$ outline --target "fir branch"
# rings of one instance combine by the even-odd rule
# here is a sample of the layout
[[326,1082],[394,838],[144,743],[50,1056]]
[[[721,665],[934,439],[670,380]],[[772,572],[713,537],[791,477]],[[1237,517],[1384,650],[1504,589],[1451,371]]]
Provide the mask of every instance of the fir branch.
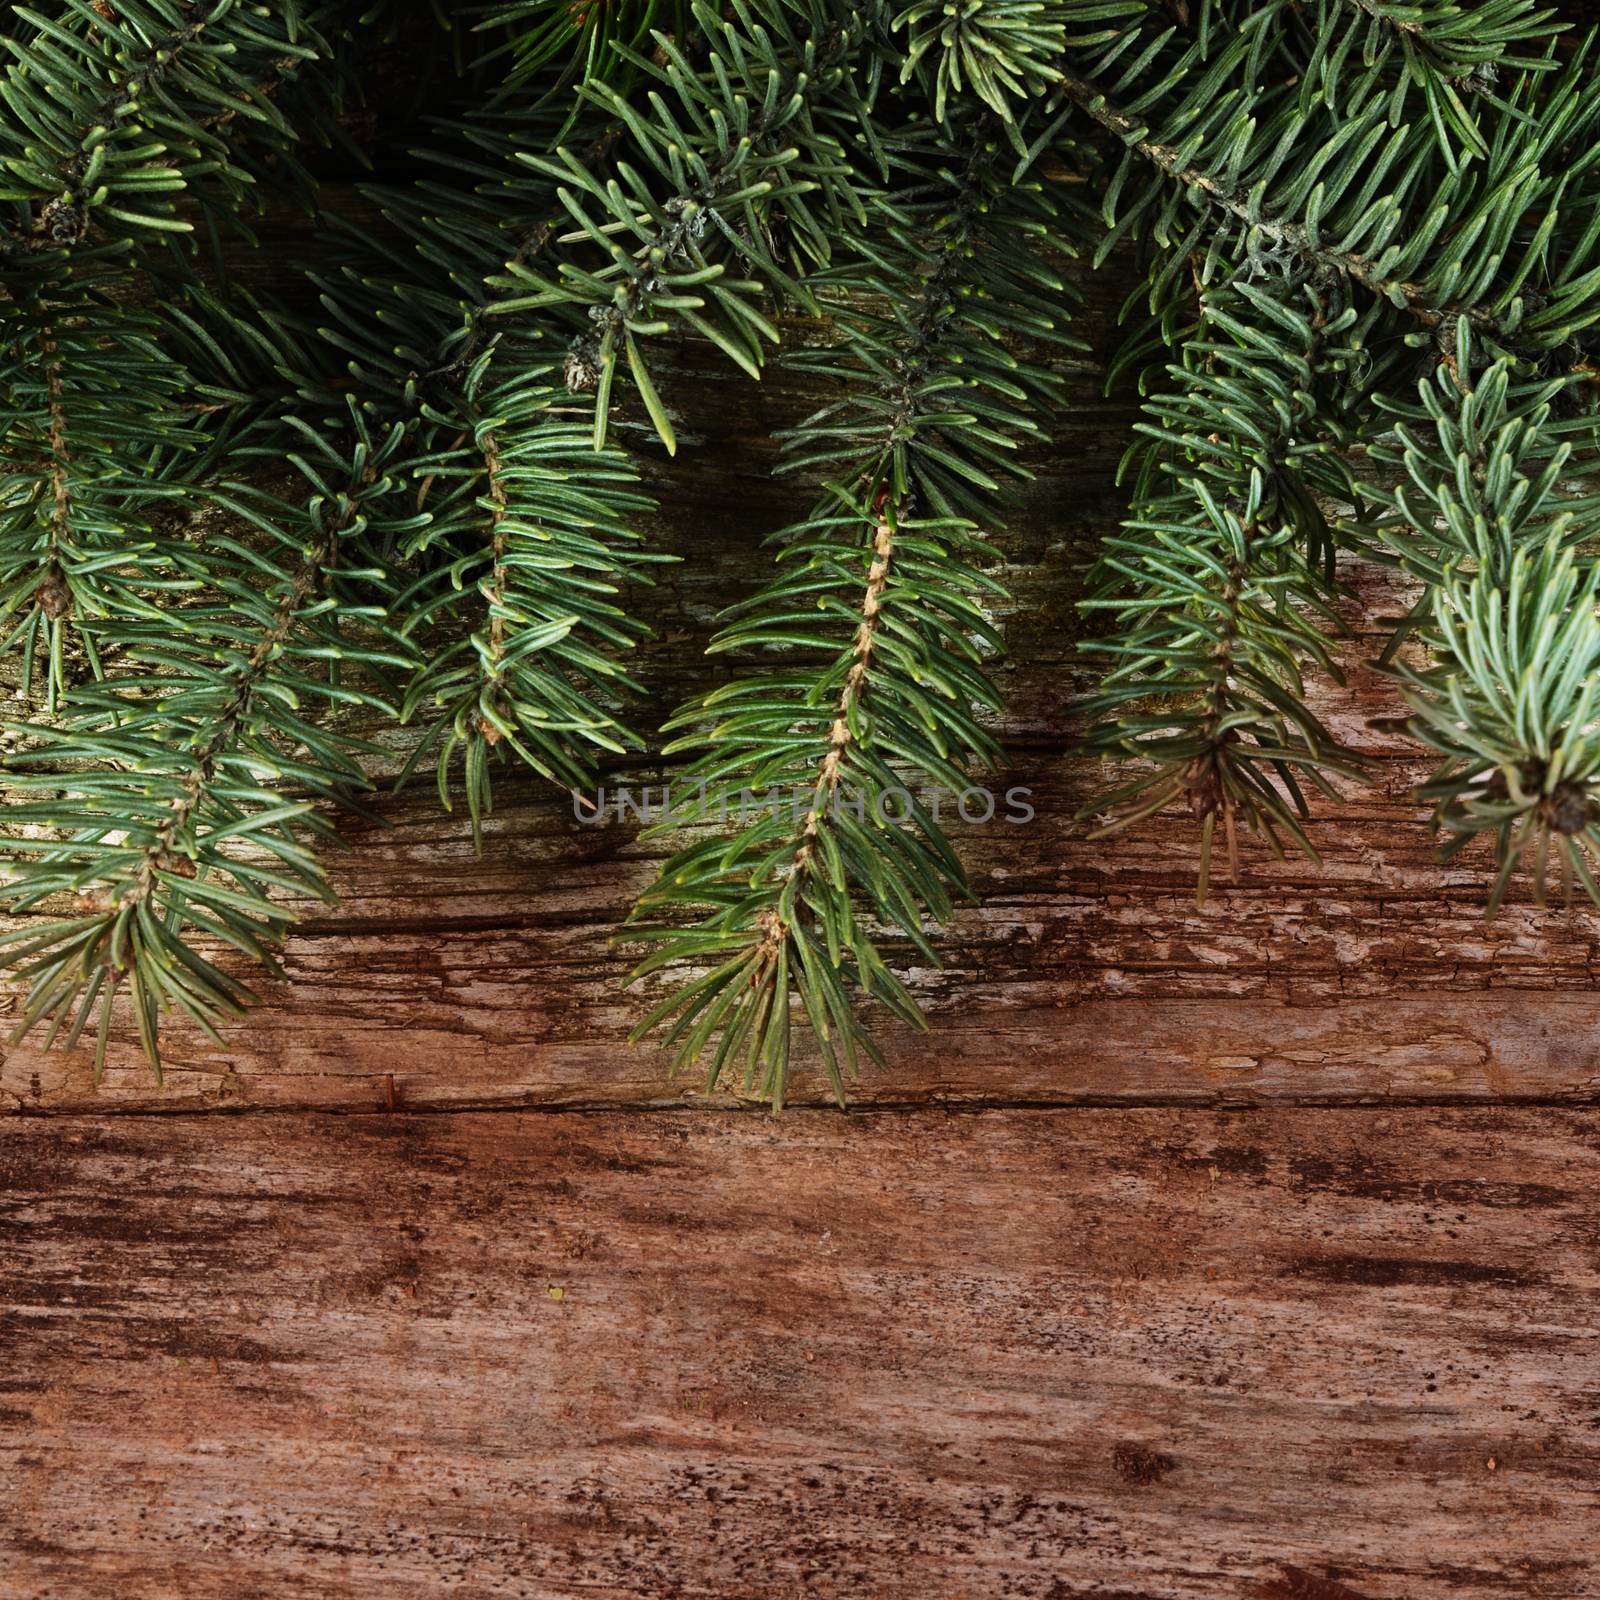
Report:
[[1296,814],[1306,814],[1301,779],[1330,791],[1329,775],[1353,771],[1352,759],[1304,704],[1304,663],[1337,675],[1321,627],[1337,626],[1332,573],[1333,541],[1320,501],[1353,498],[1354,489],[1338,452],[1350,441],[1332,400],[1339,378],[1362,362],[1357,317],[1349,307],[1333,316],[1314,292],[1285,300],[1260,287],[1237,284],[1207,302],[1209,337],[1187,345],[1185,366],[1170,369],[1174,389],[1148,403],[1141,494],[1120,532],[1111,538],[1086,609],[1110,612],[1122,626],[1111,638],[1086,640],[1084,650],[1113,657],[1112,670],[1085,710],[1092,720],[1087,748],[1147,763],[1131,781],[1085,809],[1101,823],[1096,836],[1122,829],[1179,800],[1202,826],[1197,899],[1205,897],[1218,818],[1235,872],[1237,824],[1259,831],[1279,855],[1284,834],[1315,860],[1315,851]]
[[184,457],[191,451],[190,429],[179,409],[188,374],[162,350],[159,323],[149,314],[113,305],[91,289],[67,283],[60,287],[28,286],[12,299],[0,353],[0,442],[12,464],[0,488],[0,653],[21,649],[23,692],[30,693],[42,663],[46,709],[53,712],[68,687],[75,652],[82,649],[91,674],[99,670],[93,639],[83,631],[84,620],[140,611],[149,604],[141,596],[162,562],[150,516],[179,498]]
[[[405,637],[431,643],[401,702],[401,718],[423,725],[401,778],[434,753],[442,803],[448,808],[458,759],[476,843],[492,803],[491,762],[509,754],[562,787],[588,787],[596,750],[619,752],[640,742],[618,719],[619,701],[636,687],[615,658],[647,631],[613,599],[625,581],[646,581],[657,556],[642,549],[632,520],[654,503],[634,488],[638,474],[617,449],[597,452],[566,382],[559,347],[539,326],[485,320],[489,280],[510,263],[526,266],[550,246],[555,228],[525,219],[554,209],[553,186],[515,156],[556,136],[550,109],[474,121],[431,158],[435,172],[409,192],[380,192],[380,201],[411,249],[382,254],[362,249],[341,273],[321,279],[328,316],[323,343],[349,353],[347,373],[373,414],[404,422],[419,528],[401,553],[414,575],[395,602]],[[615,130],[605,127],[588,145],[585,160],[599,168],[616,146]]]
[[623,580],[644,581],[652,556],[640,550],[630,520],[651,503],[632,488],[637,476],[616,451],[594,457],[585,422],[572,416],[554,357],[548,355],[497,387],[469,385],[461,435],[431,456],[416,457],[411,471],[441,484],[426,527],[412,543],[412,553],[454,558],[426,573],[401,600],[407,634],[420,637],[447,619],[462,627],[457,595],[473,594],[481,601],[483,626],[440,645],[414,676],[401,710],[408,721],[430,706],[436,708],[406,770],[436,745],[440,801],[449,807],[452,761],[461,755],[475,841],[491,805],[490,758],[508,751],[550,781],[578,789],[590,784],[589,751],[621,751],[638,742],[614,715],[615,697],[635,687],[610,654],[631,645],[645,630],[612,599]]
[[1421,387],[1420,405],[1399,406],[1394,439],[1372,451],[1379,478],[1372,491],[1386,506],[1376,531],[1404,567],[1430,584],[1411,632],[1422,659],[1395,665],[1412,713],[1404,726],[1441,759],[1419,796],[1434,807],[1434,828],[1447,836],[1446,859],[1486,833],[1492,837],[1497,871],[1486,909],[1494,914],[1520,865],[1531,863],[1535,898],[1542,901],[1552,853],[1568,897],[1575,881],[1600,903],[1590,860],[1600,839],[1600,615],[1596,608],[1596,544],[1600,537],[1600,495],[1571,489],[1575,437],[1593,465],[1593,419],[1558,420],[1552,407],[1568,386],[1563,380],[1517,381],[1505,360],[1476,366],[1470,331],[1461,327],[1454,352]]
[[176,201],[198,180],[221,188],[235,207],[255,177],[245,156],[220,136],[235,116],[246,118],[286,146],[297,134],[270,106],[260,84],[280,82],[287,63],[315,60],[324,46],[293,4],[274,13],[238,0],[170,7],[145,0],[124,0],[106,17],[86,5],[64,4],[53,17],[29,13],[37,31],[29,40],[0,39],[16,60],[0,76],[0,96],[17,115],[13,125],[0,125],[0,198],[25,205],[24,221],[0,230],[0,261],[8,264],[87,243],[98,220],[111,238],[124,244],[194,231],[192,223],[178,215]]
[[172,564],[187,575],[188,602],[153,622],[120,620],[95,625],[105,646],[117,646],[119,674],[77,692],[65,718],[51,725],[6,725],[23,746],[8,757],[7,787],[44,798],[7,804],[5,852],[17,864],[4,894],[14,912],[75,895],[80,914],[25,924],[0,938],[7,964],[29,985],[14,1041],[48,1021],[45,1043],[72,1046],[98,1016],[97,1075],[103,1064],[114,998],[127,991],[143,1048],[160,1077],[160,1015],[176,1009],[220,1043],[220,1025],[254,998],[248,988],[195,947],[197,939],[227,944],[276,971],[271,951],[296,913],[275,894],[329,896],[326,881],[309,843],[333,836],[313,801],[343,799],[365,786],[362,741],[309,719],[306,708],[379,706],[369,692],[345,680],[348,670],[411,665],[377,608],[360,604],[353,588],[371,569],[364,551],[368,517],[393,490],[384,473],[400,442],[397,434],[355,452],[346,488],[330,492],[316,463],[299,460],[314,493],[300,510],[247,491],[215,492],[215,504],[255,539],[220,533],[171,553]]
[[1592,458],[1592,420],[1580,414],[1561,420],[1555,406],[1572,392],[1570,378],[1517,378],[1508,360],[1487,362],[1477,355],[1467,328],[1461,328],[1445,357],[1419,386],[1419,403],[1380,398],[1379,404],[1392,429],[1374,440],[1367,453],[1371,476],[1366,492],[1382,512],[1371,521],[1371,532],[1408,573],[1428,585],[1440,584],[1452,571],[1471,567],[1503,584],[1512,556],[1541,549],[1552,536],[1565,543],[1583,543],[1597,535],[1594,496],[1570,494],[1563,486],[1574,471],[1574,436],[1587,440]]
[[72,453],[67,422],[61,351],[52,320],[44,319],[39,328],[38,344],[45,382],[45,439],[48,455],[48,532],[39,588],[35,592],[35,602],[48,620],[57,620],[71,604],[71,595],[64,578],[62,556],[72,517]]
[[1184,159],[1181,148],[1145,138],[1145,125],[1113,104],[1085,80],[1067,70],[1059,77],[1063,92],[1099,126],[1114,135],[1123,146],[1141,155],[1187,193],[1203,195],[1206,201],[1279,249],[1287,257],[1326,268],[1405,310],[1422,326],[1432,329],[1444,321],[1465,315],[1474,326],[1503,334],[1487,311],[1455,305],[1433,306],[1426,286],[1403,278],[1379,273],[1369,255],[1328,245],[1300,221],[1274,214],[1264,203],[1260,193],[1226,180]]
[[1435,827],[1450,836],[1442,854],[1447,859],[1484,834],[1491,836],[1497,870],[1485,909],[1490,916],[1501,906],[1519,866],[1530,865],[1535,901],[1543,903],[1553,853],[1568,900],[1575,880],[1600,905],[1593,863],[1600,852],[1600,571],[1552,538],[1542,549],[1512,553],[1498,573],[1450,572],[1437,588],[1432,609],[1433,636],[1441,659],[1429,668],[1400,668],[1412,714],[1406,726],[1441,760],[1418,796],[1435,807]]
[[[1161,303],[1194,252],[1254,274],[1273,269],[1363,288],[1380,311],[1396,310],[1412,324],[1409,346],[1440,339],[1463,317],[1499,350],[1528,359],[1584,344],[1600,315],[1600,234],[1593,225],[1593,187],[1600,164],[1600,117],[1584,87],[1591,69],[1586,46],[1560,62],[1546,38],[1538,71],[1524,71],[1503,97],[1483,97],[1475,152],[1458,152],[1433,118],[1391,127],[1392,101],[1366,87],[1346,104],[1317,95],[1265,65],[1282,44],[1281,5],[1250,9],[1209,55],[1199,41],[1172,57],[1135,27],[1117,32],[1071,63],[1059,86],[1069,104],[1115,140],[1121,157],[1106,177],[1101,210],[1109,227],[1098,260],[1133,231],[1157,247],[1151,274],[1152,303]],[[1155,186],[1130,181],[1137,166],[1152,167],[1169,181]],[[1141,44],[1146,47],[1131,66],[1118,57]]]
[[509,577],[507,563],[510,547],[507,519],[509,502],[495,430],[491,426],[481,433],[478,444],[484,463],[484,483],[490,505],[488,516],[490,571],[484,590],[489,612],[488,642],[484,654],[485,676],[493,683],[498,683],[505,666],[506,626],[505,610]]
[[[651,376],[644,342],[680,324],[704,336],[751,376],[759,375],[766,344],[779,336],[756,302],[769,287],[814,308],[800,280],[828,259],[831,238],[846,221],[864,221],[862,191],[845,140],[862,128],[875,83],[869,25],[873,12],[834,11],[826,0],[764,9],[736,0],[726,18],[701,0],[692,9],[711,56],[705,67],[690,62],[676,42],[657,34],[657,60],[618,50],[654,83],[645,110],[603,83],[586,84],[584,94],[628,130],[631,160],[604,184],[566,149],[520,158],[558,184],[557,194],[576,226],[558,240],[594,253],[595,265],[569,253],[551,272],[514,260],[494,286],[507,291],[493,308],[495,315],[556,310],[587,324],[572,338],[569,386],[594,391],[595,448],[607,439],[613,386],[623,363],[667,452],[676,452],[676,433]],[[758,274],[753,280],[730,277],[730,261]],[[773,224],[783,218],[782,245]]]
[[[801,1004],[837,1097],[863,1052],[879,1058],[849,999],[855,986],[910,1024],[922,1025],[916,1002],[879,953],[873,926],[890,926],[936,963],[922,920],[949,916],[951,888],[965,892],[960,864],[939,822],[903,785],[920,779],[964,791],[971,766],[993,766],[999,753],[974,713],[997,702],[977,663],[998,641],[981,608],[998,587],[977,568],[990,552],[977,528],[992,520],[1014,442],[1038,427],[1027,409],[1054,397],[1050,373],[1010,355],[1003,338],[1063,342],[1058,313],[1065,286],[1034,252],[1064,244],[1056,205],[1034,185],[1009,186],[999,173],[998,127],[979,131],[964,166],[885,205],[882,242],[861,240],[861,263],[840,267],[828,282],[883,294],[894,312],[844,311],[846,354],[794,355],[791,363],[845,377],[855,393],[806,421],[787,443],[790,470],[823,467],[831,476],[822,506],[780,536],[786,573],[734,613],[712,650],[780,650],[784,665],[740,678],[685,708],[667,726],[683,735],[666,749],[699,752],[685,777],[705,790],[697,810],[724,815],[756,786],[777,785],[779,799],[764,819],[680,850],[639,902],[632,936],[660,943],[638,974],[675,962],[713,960],[712,971],[673,992],[636,1030],[637,1038],[664,1022],[680,1069],[709,1051],[709,1085],[742,1052],[746,1084],[781,1105],[789,1072],[792,999]],[[818,611],[847,635],[821,662],[809,663]],[[643,921],[676,907],[698,915],[688,926]],[[784,790],[808,795],[803,814],[784,815]],[[906,815],[894,818],[884,799],[903,794]]]

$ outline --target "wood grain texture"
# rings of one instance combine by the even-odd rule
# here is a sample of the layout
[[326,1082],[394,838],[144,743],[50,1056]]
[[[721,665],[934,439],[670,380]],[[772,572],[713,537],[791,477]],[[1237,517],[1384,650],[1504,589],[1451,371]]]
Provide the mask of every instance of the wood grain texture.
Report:
[[1263,1594],[1331,1597],[1330,1579],[1367,1600],[1573,1600],[1600,1595],[1593,1534],[1600,1523],[1599,1112],[1456,1108],[1429,1112],[1144,1110],[757,1116],[636,1114],[13,1120],[0,1140],[4,1392],[0,1394],[1,1592],[10,1600],[640,1596],[1182,1600]]

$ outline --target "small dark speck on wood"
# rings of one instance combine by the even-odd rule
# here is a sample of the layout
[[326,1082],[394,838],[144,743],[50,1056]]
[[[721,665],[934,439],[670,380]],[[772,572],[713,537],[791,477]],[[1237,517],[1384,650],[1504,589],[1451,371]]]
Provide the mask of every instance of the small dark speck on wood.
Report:
[[1366,1596],[1333,1579],[1318,1576],[1299,1567],[1285,1564],[1281,1569],[1281,1576],[1262,1583],[1253,1591],[1257,1600],[1369,1600]]
[[1132,1441],[1122,1441],[1115,1446],[1112,1456],[1113,1464],[1119,1475],[1129,1483],[1145,1485],[1157,1482],[1177,1465],[1174,1458]]

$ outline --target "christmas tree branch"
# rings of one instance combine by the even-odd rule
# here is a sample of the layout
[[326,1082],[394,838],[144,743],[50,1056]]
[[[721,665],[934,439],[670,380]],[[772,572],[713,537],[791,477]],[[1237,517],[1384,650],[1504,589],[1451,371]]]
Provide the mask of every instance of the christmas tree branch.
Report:
[[1136,152],[1189,194],[1202,195],[1207,202],[1301,262],[1322,266],[1360,285],[1374,295],[1404,308],[1420,325],[1431,329],[1463,315],[1476,327],[1498,332],[1494,319],[1486,311],[1454,305],[1433,305],[1426,285],[1378,272],[1370,255],[1327,245],[1312,229],[1290,217],[1274,214],[1259,192],[1233,183],[1185,160],[1180,148],[1147,138],[1144,124],[1112,103],[1089,82],[1069,71],[1063,71],[1059,79],[1063,92],[1099,126],[1114,135],[1124,148]]
[[31,223],[0,228],[0,262],[10,262],[86,243],[97,216],[108,224],[113,237],[127,239],[193,231],[191,223],[177,214],[175,202],[198,179],[222,187],[235,203],[254,177],[220,133],[236,115],[270,129],[281,144],[292,142],[297,133],[282,116],[268,110],[259,85],[281,81],[285,62],[313,61],[325,47],[293,7],[279,15],[239,0],[174,8],[142,0],[123,0],[106,14],[85,5],[61,5],[55,17],[38,17],[33,38],[0,40],[17,59],[4,72],[4,98],[11,107],[30,106],[30,116],[0,130],[0,198],[27,203]]
[[[401,631],[417,645],[421,663],[401,700],[401,717],[422,727],[401,778],[433,753],[442,802],[448,807],[459,760],[475,841],[492,804],[491,761],[509,754],[563,787],[587,787],[595,750],[619,751],[639,742],[618,721],[617,701],[634,687],[614,658],[646,630],[613,599],[625,580],[645,581],[656,556],[642,549],[632,521],[653,503],[635,488],[637,473],[618,449],[597,452],[567,384],[559,346],[537,322],[490,320],[490,281],[510,263],[528,266],[554,243],[555,226],[525,220],[554,209],[553,185],[516,158],[556,136],[556,110],[537,108],[468,122],[429,157],[432,171],[410,190],[376,192],[383,213],[410,249],[379,251],[363,240],[346,240],[349,264],[319,280],[329,321],[321,342],[347,354],[347,378],[366,410],[405,429],[404,494],[418,524],[400,552],[408,577],[393,600]],[[617,146],[609,126],[588,144],[584,160],[599,168]],[[303,387],[316,393],[319,379],[309,372]]]
[[1305,704],[1303,663],[1337,673],[1319,623],[1333,626],[1332,540],[1320,503],[1354,494],[1338,450],[1347,440],[1329,420],[1329,394],[1360,359],[1354,312],[1333,315],[1316,292],[1282,298],[1263,288],[1238,284],[1207,299],[1207,337],[1190,342],[1184,367],[1171,369],[1174,390],[1148,403],[1141,429],[1153,442],[1132,513],[1109,542],[1086,610],[1109,612],[1121,626],[1111,638],[1086,641],[1084,650],[1111,656],[1114,665],[1086,709],[1092,719],[1088,748],[1149,763],[1134,779],[1085,810],[1101,820],[1097,835],[1125,828],[1178,800],[1202,826],[1198,899],[1205,897],[1218,818],[1234,866],[1238,822],[1261,833],[1280,854],[1282,833],[1316,859],[1297,814],[1306,811],[1300,778],[1327,789],[1329,774],[1352,771],[1353,761]]
[[33,283],[12,298],[0,358],[0,440],[12,461],[0,499],[0,653],[22,650],[22,689],[30,693],[42,657],[45,705],[53,714],[70,683],[76,649],[82,649],[91,673],[99,672],[95,644],[81,623],[125,609],[136,614],[148,604],[138,596],[158,557],[149,512],[179,495],[176,477],[190,441],[178,408],[186,386],[186,371],[163,351],[158,323],[146,313],[109,303],[89,288],[68,284],[58,293]]
[[[866,215],[845,139],[862,127],[872,79],[871,8],[836,12],[823,0],[788,14],[783,6],[767,10],[736,0],[727,17],[698,0],[692,9],[712,59],[704,66],[689,61],[678,44],[658,34],[656,58],[623,53],[653,85],[646,110],[604,83],[588,84],[584,93],[628,130],[630,159],[605,183],[569,152],[524,153],[520,159],[558,184],[557,195],[576,227],[558,240],[590,254],[567,254],[551,272],[514,259],[494,286],[507,291],[492,308],[498,316],[538,309],[584,320],[571,345],[569,386],[594,391],[595,448],[606,442],[614,383],[624,365],[668,453],[676,452],[676,432],[650,374],[646,342],[680,325],[705,337],[751,376],[759,376],[765,345],[779,336],[757,302],[770,287],[814,308],[800,278],[828,259],[831,239],[848,213],[856,224]],[[741,262],[756,278],[729,277],[729,262]],[[783,248],[774,228],[782,216]]]
[[458,553],[448,567],[424,576],[402,602],[408,633],[419,637],[445,616],[459,616],[456,594],[473,593],[482,607],[483,627],[431,654],[409,687],[401,715],[408,719],[437,706],[410,764],[436,744],[441,801],[449,807],[451,762],[461,754],[475,840],[491,804],[490,757],[507,749],[544,778],[576,790],[590,783],[589,751],[621,751],[638,742],[616,719],[614,699],[635,687],[609,653],[633,645],[644,628],[612,599],[624,579],[646,581],[651,556],[640,548],[631,520],[651,503],[633,487],[637,474],[618,452],[593,455],[588,428],[572,411],[553,354],[536,363],[523,354],[517,378],[464,397],[475,413],[462,419],[464,437],[413,463],[413,472],[442,484],[417,548]]
[[[792,363],[844,377],[855,393],[805,422],[789,441],[789,467],[829,471],[828,496],[814,514],[781,534],[786,574],[738,610],[712,649],[780,651],[784,665],[741,677],[686,708],[667,726],[683,733],[667,750],[700,752],[685,777],[702,788],[697,814],[748,810],[752,788],[767,788],[766,816],[679,852],[639,903],[636,936],[660,943],[640,975],[672,962],[710,959],[717,965],[661,1003],[636,1033],[670,1021],[667,1038],[681,1068],[709,1051],[709,1083],[742,1053],[746,1083],[779,1105],[788,1079],[792,999],[802,1007],[837,1095],[873,1043],[852,1011],[852,986],[920,1026],[918,1006],[878,951],[873,926],[890,926],[935,963],[922,921],[949,916],[951,887],[965,891],[960,864],[935,814],[905,786],[918,780],[964,794],[972,767],[994,765],[999,752],[974,715],[997,702],[977,663],[997,639],[981,608],[996,586],[977,569],[990,550],[977,529],[994,518],[1002,471],[1015,442],[1038,427],[1028,408],[1055,395],[1049,372],[1009,355],[1005,338],[1059,340],[1059,281],[1034,252],[1062,240],[1055,203],[1035,186],[1010,186],[1001,176],[997,125],[979,131],[963,168],[911,188],[885,207],[885,236],[828,281],[886,295],[892,313],[850,307],[844,354],[794,355]],[[821,662],[807,663],[819,613],[845,636]],[[699,913],[689,926],[643,922],[677,906]]]
[[[95,626],[118,650],[119,675],[79,690],[64,718],[50,725],[8,724],[23,746],[8,757],[7,786],[42,798],[7,803],[5,853],[16,864],[4,895],[14,913],[72,895],[80,914],[24,925],[1,938],[7,964],[29,985],[14,1040],[47,1021],[46,1043],[73,1044],[98,1015],[97,1073],[102,1063],[116,994],[128,992],[144,1049],[160,1075],[160,1014],[176,1009],[217,1041],[221,1022],[243,1011],[251,991],[194,947],[196,937],[222,942],[271,967],[271,949],[295,913],[277,894],[328,896],[325,879],[309,843],[332,833],[313,801],[342,799],[365,785],[362,742],[310,719],[306,702],[331,708],[377,704],[347,674],[411,663],[386,632],[382,609],[353,603],[353,587],[363,568],[368,513],[391,489],[383,474],[399,441],[395,436],[355,453],[344,490],[328,491],[318,465],[301,462],[315,492],[303,508],[275,505],[248,491],[217,493],[214,504],[254,538],[218,533],[170,552],[171,567],[184,573],[187,602],[146,623],[123,618]],[[311,798],[290,798],[274,782]]]
[[[1215,19],[1209,44],[1196,39],[1177,51],[1133,22],[1071,51],[1057,91],[1082,117],[1113,138],[1121,157],[1104,173],[1102,212],[1109,230],[1096,259],[1136,232],[1150,253],[1151,304],[1162,304],[1194,255],[1206,261],[1205,272],[1279,273],[1362,289],[1371,297],[1373,346],[1394,353],[1388,327],[1406,335],[1398,350],[1443,340],[1463,317],[1480,339],[1524,360],[1580,350],[1600,314],[1600,236],[1594,226],[1597,121],[1587,83],[1588,45],[1559,58],[1545,20],[1491,0],[1480,10],[1501,46],[1536,37],[1541,49],[1528,58],[1501,54],[1525,68],[1501,96],[1480,96],[1473,114],[1440,110],[1440,85],[1426,74],[1420,90],[1431,114],[1400,121],[1403,94],[1418,90],[1409,72],[1386,91],[1381,60],[1338,73],[1347,55],[1325,11],[1310,35],[1291,9],[1276,3]],[[1137,169],[1159,171],[1166,183],[1141,183]]]
[[1393,440],[1374,449],[1375,494],[1386,506],[1377,531],[1405,568],[1431,585],[1414,638],[1421,659],[1400,660],[1396,669],[1412,712],[1406,728],[1440,759],[1422,790],[1452,856],[1485,833],[1492,837],[1497,871],[1487,904],[1490,914],[1502,903],[1519,865],[1531,864],[1535,897],[1542,900],[1553,853],[1567,895],[1575,880],[1600,902],[1590,860],[1600,843],[1600,623],[1596,607],[1596,541],[1600,539],[1600,495],[1571,488],[1575,436],[1594,454],[1592,419],[1559,420],[1553,407],[1569,386],[1564,380],[1516,380],[1507,362],[1477,362],[1468,328],[1461,326],[1452,358],[1421,385],[1420,405],[1401,406]]

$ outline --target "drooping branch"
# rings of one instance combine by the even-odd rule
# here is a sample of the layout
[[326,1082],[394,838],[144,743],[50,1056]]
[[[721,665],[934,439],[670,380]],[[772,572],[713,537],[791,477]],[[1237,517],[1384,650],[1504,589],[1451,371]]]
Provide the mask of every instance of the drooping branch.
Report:
[[[1036,185],[1012,185],[997,118],[964,129],[963,160],[939,148],[926,179],[884,205],[883,231],[846,282],[889,293],[891,311],[850,307],[842,351],[817,352],[816,362],[847,385],[845,397],[806,420],[787,441],[794,471],[820,464],[829,476],[821,506],[781,534],[781,577],[737,608],[711,649],[779,650],[780,664],[744,674],[677,713],[667,730],[686,730],[664,753],[699,752],[684,776],[703,785],[697,813],[742,810],[737,832],[686,846],[641,899],[629,929],[660,946],[639,975],[678,959],[714,960],[712,971],[679,987],[635,1033],[670,1020],[666,1041],[683,1067],[706,1052],[710,1082],[742,1050],[749,1084],[759,1067],[762,1094],[781,1104],[788,1071],[792,1001],[802,1006],[837,1095],[873,1043],[852,1008],[851,985],[912,1026],[923,1025],[915,1000],[874,943],[887,925],[935,964],[924,922],[945,920],[966,879],[934,812],[902,786],[917,781],[961,793],[1000,753],[975,714],[997,700],[980,667],[984,651],[1000,643],[980,604],[999,587],[981,568],[993,554],[981,532],[996,517],[1009,450],[1039,427],[1029,408],[1056,400],[1054,376],[1012,353],[1012,340],[1070,343],[1056,320],[1063,284],[1034,252],[1073,246],[1056,229],[1056,204]],[[815,649],[818,613],[848,632],[822,662],[791,653]],[[749,784],[758,780],[778,796],[765,817],[748,820]],[[699,919],[687,925],[642,923],[668,905],[692,908]],[[903,816],[885,810],[900,794]]]

